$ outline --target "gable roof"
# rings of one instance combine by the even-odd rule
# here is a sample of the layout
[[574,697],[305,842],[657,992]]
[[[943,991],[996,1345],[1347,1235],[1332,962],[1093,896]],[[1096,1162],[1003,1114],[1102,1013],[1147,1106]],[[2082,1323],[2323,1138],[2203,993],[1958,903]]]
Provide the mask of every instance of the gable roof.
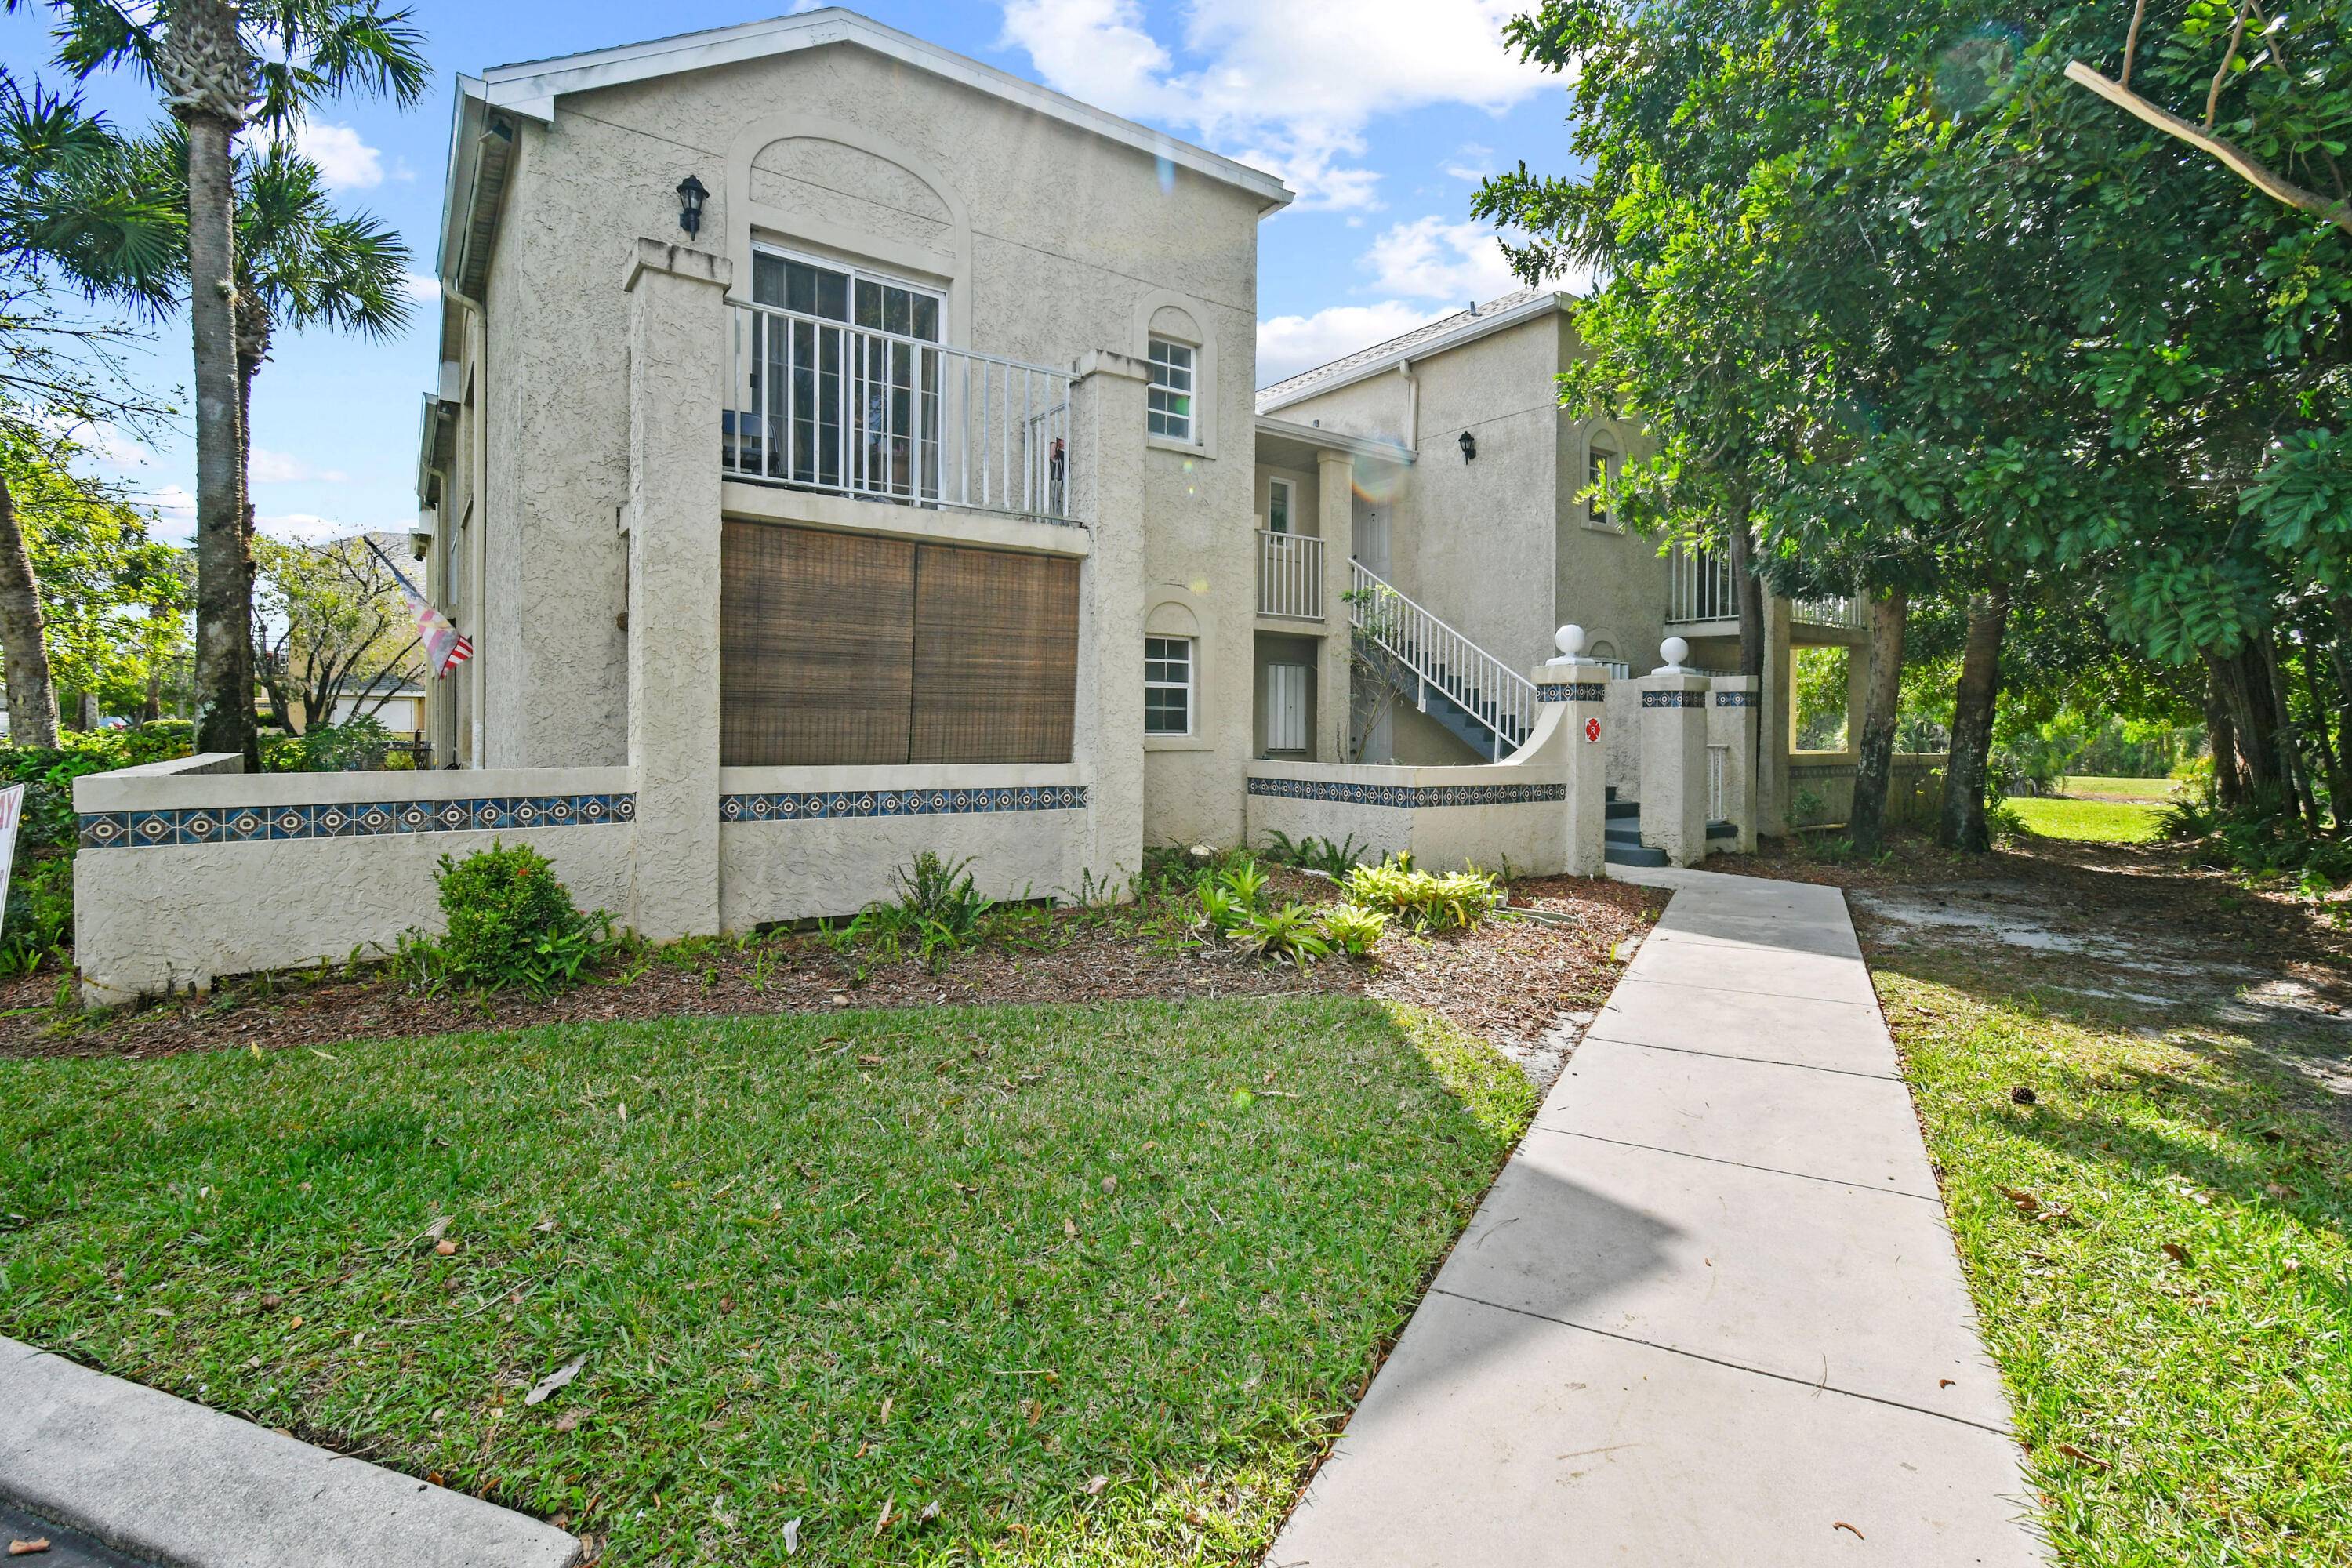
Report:
[[1570,309],[1575,296],[1551,289],[1522,289],[1444,316],[1409,331],[1262,388],[1256,395],[1256,406],[1264,414],[1379,374],[1400,363],[1426,356],[1554,310]]
[[828,8],[539,60],[498,66],[458,80],[441,237],[440,262],[444,280],[456,280],[463,238],[455,226],[470,216],[460,191],[472,181],[479,137],[489,129],[493,110],[551,123],[558,97],[845,42],[1129,147],[1252,195],[1264,213],[1287,205],[1293,195],[1280,179],[839,7]]

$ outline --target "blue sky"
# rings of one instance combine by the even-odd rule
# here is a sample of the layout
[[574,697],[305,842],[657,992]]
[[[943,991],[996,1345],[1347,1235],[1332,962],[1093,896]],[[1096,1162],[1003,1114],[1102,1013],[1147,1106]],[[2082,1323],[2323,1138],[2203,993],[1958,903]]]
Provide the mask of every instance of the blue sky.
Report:
[[[1514,287],[1490,241],[1467,217],[1476,177],[1517,160],[1556,170],[1566,162],[1560,84],[1511,60],[1498,37],[1516,0],[868,0],[855,8],[908,32],[1283,175],[1300,199],[1261,229],[1261,384]],[[783,0],[676,0],[658,9],[611,0],[412,0],[435,71],[428,100],[409,113],[362,99],[328,105],[301,135],[348,208],[370,210],[400,228],[417,255],[417,322],[402,337],[373,342],[318,333],[285,338],[257,382],[254,419],[256,503],[265,529],[294,538],[406,526],[412,517],[417,398],[435,374],[431,272],[455,74],[811,7]],[[154,506],[165,538],[186,538],[193,457],[184,435],[144,444],[102,437],[90,462]],[[58,81],[39,18],[0,17],[0,61],[19,78]],[[154,388],[184,388],[190,378],[184,322],[163,324],[141,370]],[[128,80],[92,83],[87,99],[129,126],[152,119],[152,102]]]

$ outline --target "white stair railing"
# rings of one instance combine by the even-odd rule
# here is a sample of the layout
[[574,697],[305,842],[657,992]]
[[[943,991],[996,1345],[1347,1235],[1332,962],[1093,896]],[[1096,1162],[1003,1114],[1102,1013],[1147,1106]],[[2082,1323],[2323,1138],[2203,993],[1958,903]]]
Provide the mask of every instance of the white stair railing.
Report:
[[1533,683],[1357,561],[1351,561],[1350,624],[1412,671],[1417,682],[1416,706],[1426,712],[1430,690],[1441,692],[1489,733],[1495,761],[1517,749],[1532,729],[1538,701]]

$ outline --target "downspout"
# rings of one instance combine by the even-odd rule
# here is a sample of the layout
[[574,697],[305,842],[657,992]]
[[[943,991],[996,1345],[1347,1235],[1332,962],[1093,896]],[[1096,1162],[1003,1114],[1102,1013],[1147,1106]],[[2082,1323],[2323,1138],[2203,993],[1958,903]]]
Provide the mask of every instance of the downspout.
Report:
[[1418,383],[1410,358],[1399,361],[1398,370],[1406,386],[1404,444],[1407,450],[1418,455],[1419,420],[1418,414]]

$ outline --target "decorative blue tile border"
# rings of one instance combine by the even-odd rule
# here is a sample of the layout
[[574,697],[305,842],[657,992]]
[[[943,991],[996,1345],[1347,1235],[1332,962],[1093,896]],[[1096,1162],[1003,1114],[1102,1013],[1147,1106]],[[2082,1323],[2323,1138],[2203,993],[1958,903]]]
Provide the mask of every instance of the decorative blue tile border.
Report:
[[866,790],[727,795],[720,798],[719,813],[722,822],[794,821],[856,817],[993,814],[1086,808],[1088,798],[1086,785],[965,789]]
[[1700,708],[1706,705],[1706,692],[1674,690],[1646,690],[1642,693],[1642,706],[1645,709]]
[[1759,707],[1758,694],[1752,691],[1740,689],[1737,690],[1718,690],[1714,693],[1715,706],[1720,708]]
[[83,848],[179,847],[430,833],[627,824],[635,819],[634,794],[462,797],[434,801],[333,803],[324,805],[184,808],[79,814],[79,840]]
[[1600,682],[1549,682],[1539,684],[1535,688],[1538,702],[1604,701],[1606,694],[1606,684]]
[[1384,807],[1454,806],[1555,803],[1565,801],[1565,784],[1411,786],[1335,783],[1252,776],[1247,779],[1247,793],[1255,795],[1331,802]]

